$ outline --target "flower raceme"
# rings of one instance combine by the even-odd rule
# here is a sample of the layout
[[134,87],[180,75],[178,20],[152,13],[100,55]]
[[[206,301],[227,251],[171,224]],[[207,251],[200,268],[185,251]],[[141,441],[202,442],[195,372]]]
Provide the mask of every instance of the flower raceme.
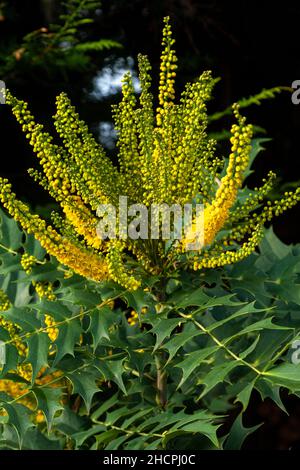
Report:
[[[122,99],[119,105],[112,108],[118,137],[118,167],[114,165],[80,118],[64,92],[57,97],[57,110],[53,120],[62,143],[59,147],[41,125],[36,123],[25,102],[19,100],[7,91],[6,101],[26,135],[40,163],[40,170],[28,170],[32,177],[41,184],[60,205],[62,212],[53,214],[53,226],[49,226],[37,215],[31,213],[27,205],[17,199],[8,180],[1,178],[0,198],[4,206],[26,231],[34,234],[44,248],[60,262],[80,274],[97,282],[109,277],[131,291],[142,284],[143,273],[163,273],[168,276],[177,267],[198,269],[213,268],[238,261],[247,256],[255,249],[263,235],[264,223],[296,204],[300,198],[300,190],[285,193],[279,201],[262,203],[274,182],[275,176],[271,171],[260,188],[255,188],[243,203],[238,202],[238,193],[243,184],[251,150],[252,128],[240,114],[237,104],[232,107],[236,122],[231,129],[231,153],[225,163],[216,156],[216,143],[207,133],[208,120],[206,103],[211,97],[215,81],[209,72],[204,72],[195,82],[187,84],[179,100],[175,100],[175,82],[177,62],[169,21],[166,17],[163,32],[161,64],[157,108],[155,108],[151,91],[151,67],[146,56],[139,55],[138,60],[141,91],[139,97],[135,95],[131,76],[127,73],[123,78]],[[154,204],[188,204],[196,201],[204,205],[203,247],[188,254],[185,247],[195,238],[196,215],[184,239],[166,242],[162,237],[154,240],[110,239],[100,241],[96,231],[98,220],[96,212],[100,204],[117,205],[120,196],[126,196],[131,204],[144,204],[147,208]]]

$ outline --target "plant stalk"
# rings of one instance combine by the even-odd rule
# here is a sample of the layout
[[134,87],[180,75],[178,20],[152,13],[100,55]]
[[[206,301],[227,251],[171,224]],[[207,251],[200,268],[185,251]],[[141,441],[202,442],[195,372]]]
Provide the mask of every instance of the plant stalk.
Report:
[[159,407],[163,409],[165,409],[167,405],[167,375],[165,370],[163,370],[163,365],[164,353],[158,353],[155,357],[155,361],[157,374],[156,379],[156,391],[157,389],[156,398],[156,402]]

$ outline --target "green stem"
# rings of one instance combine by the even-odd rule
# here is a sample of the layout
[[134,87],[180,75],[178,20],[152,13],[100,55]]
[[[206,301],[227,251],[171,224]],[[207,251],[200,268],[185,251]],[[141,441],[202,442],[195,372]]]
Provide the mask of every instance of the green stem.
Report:
[[[165,367],[166,359],[164,351],[157,351],[155,355],[156,375],[156,403],[160,408],[165,409],[167,405],[167,375]],[[168,279],[162,278],[157,291],[156,296],[158,303],[165,302],[166,298],[165,286]]]
[[155,357],[155,361],[157,374],[156,381],[156,391],[157,389],[156,398],[156,402],[160,408],[165,409],[167,404],[167,375],[165,370],[163,370],[164,368],[164,358],[165,360],[163,353],[158,353]]

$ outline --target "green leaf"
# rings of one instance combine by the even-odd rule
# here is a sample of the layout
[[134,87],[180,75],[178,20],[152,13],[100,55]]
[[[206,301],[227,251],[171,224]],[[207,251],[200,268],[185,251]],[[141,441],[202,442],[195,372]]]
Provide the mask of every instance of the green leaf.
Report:
[[223,364],[216,365],[205,375],[203,379],[198,379],[198,384],[202,384],[205,386],[203,391],[199,397],[202,398],[211,390],[218,384],[223,382],[230,372],[235,368],[242,365],[236,361],[231,360],[228,362]]
[[94,366],[101,372],[103,376],[106,381],[114,381],[126,396],[127,393],[122,376],[124,372],[124,367],[123,365],[125,358],[124,358],[120,360],[105,360],[99,361],[99,360],[94,363]]
[[23,245],[25,252],[30,255],[41,261],[44,259],[46,252],[44,248],[42,248],[38,240],[36,240],[32,234],[30,234],[26,233],[26,239]]
[[274,401],[275,404],[287,414],[289,414],[288,413],[281,399],[280,394],[280,388],[278,385],[277,387],[273,384],[267,381],[262,378],[256,381],[255,387],[256,389],[260,394],[263,401],[267,398],[269,398]]
[[[201,434],[205,436],[217,447],[219,447],[219,442],[216,433],[217,430],[220,425],[215,425],[214,422],[215,417],[205,410],[195,411],[193,414],[188,414],[182,411],[170,414],[166,411],[165,416],[161,415],[161,420],[168,429],[162,434],[164,435],[163,442],[164,446],[173,438],[183,433]],[[159,431],[157,430],[163,427],[160,425],[152,430],[153,433]]]
[[161,319],[157,321],[155,326],[148,332],[156,335],[156,343],[154,348],[153,351],[156,351],[161,345],[165,338],[169,337],[173,330],[177,327],[186,322],[184,321],[187,321],[181,318],[174,318],[170,319]]
[[130,366],[138,371],[140,375],[140,380],[142,380],[144,371],[147,365],[151,365],[153,360],[153,357],[150,351],[146,351],[142,349],[141,349],[137,351],[129,351],[130,358],[129,365]]
[[294,364],[290,363],[283,363],[265,372],[264,373],[264,378],[269,381],[270,381],[274,384],[286,387],[291,391],[300,391],[300,380],[299,365]]
[[253,381],[246,385],[237,395],[235,402],[239,402],[241,403],[243,407],[243,411],[245,411],[247,409],[251,395],[253,389],[255,384],[255,381]]
[[143,450],[148,439],[148,436],[144,437],[145,436],[140,436],[133,438],[128,441],[125,443],[125,447],[126,451],[134,450]]
[[101,303],[101,298],[99,294],[87,289],[85,286],[80,289],[71,289],[63,291],[63,298],[64,302],[68,302],[73,305],[80,305],[81,307],[85,307],[89,309],[93,308]]
[[134,415],[129,418],[125,419],[123,423],[122,424],[122,428],[125,429],[126,429],[134,423],[138,421],[139,421],[140,418],[144,418],[148,415],[147,414],[154,412],[154,408],[150,407],[147,409],[144,408],[140,410],[135,410],[133,414]]
[[187,424],[183,426],[180,426],[179,430],[191,433],[197,433],[201,434],[205,436],[217,447],[219,447],[219,442],[216,433],[218,426],[215,425],[211,423],[200,421],[194,421],[194,422]]
[[91,420],[94,422],[97,422],[98,418],[102,416],[106,411],[115,405],[119,402],[118,394],[116,394],[111,397],[103,402],[101,406],[94,411],[91,416]]
[[3,344],[0,345],[0,358],[4,360],[0,365],[0,377],[4,377],[9,371],[16,369],[18,362],[18,352],[15,346],[10,343],[11,339],[9,333],[4,329],[0,327],[0,337]]
[[105,422],[107,426],[111,426],[116,425],[118,421],[129,415],[135,415],[136,411],[135,407],[134,409],[130,408],[129,409],[127,405],[123,406],[120,406],[116,409],[112,411],[109,411],[106,416]]
[[259,137],[261,138],[256,138],[252,139],[251,145],[251,149],[250,153],[248,166],[246,170],[245,171],[245,178],[246,178],[251,174],[253,173],[252,166],[256,158],[261,151],[265,149],[265,148],[262,144],[271,140],[270,138],[263,138]]
[[47,333],[40,333],[31,336],[26,340],[28,347],[27,362],[31,364],[32,368],[32,384],[34,383],[35,379],[41,368],[48,365],[48,353],[50,344],[50,340]]
[[6,312],[2,312],[2,316],[7,320],[17,325],[26,332],[29,333],[39,330],[41,323],[37,318],[34,312],[27,308],[17,308],[13,307]]
[[64,273],[57,270],[57,266],[53,264],[48,262],[48,263],[41,265],[37,265],[33,266],[31,272],[26,277],[32,281],[45,281],[54,282],[58,280],[63,278]]
[[249,315],[251,313],[257,313],[264,312],[268,309],[260,309],[253,306],[257,302],[255,301],[252,302],[245,305],[240,309],[238,311],[219,321],[215,321],[212,325],[208,327],[208,331],[212,331],[221,326],[222,326],[228,322],[243,316],[245,315]]
[[61,414],[54,418],[53,423],[53,427],[66,436],[70,436],[84,429],[86,429],[87,425],[87,421],[85,417],[80,416],[69,408],[65,406]]
[[168,360],[167,363],[169,363],[173,358],[181,347],[182,347],[187,343],[193,338],[196,336],[202,335],[203,333],[204,332],[196,331],[184,331],[177,334],[171,339],[166,343],[162,347],[167,350],[169,354]]
[[101,424],[98,425],[92,426],[91,428],[83,431],[81,431],[72,435],[72,438],[75,439],[76,443],[76,448],[79,448],[88,438],[97,434],[103,431],[104,433],[107,429],[105,425]]
[[153,306],[154,301],[151,295],[143,290],[144,289],[137,289],[136,291],[132,292],[127,292],[127,291],[123,293],[122,297],[124,297],[126,301],[128,306],[129,306],[138,313],[142,315],[142,309],[146,307],[150,307]]
[[47,424],[48,433],[50,433],[51,428],[53,420],[55,416],[56,412],[61,410],[65,407],[60,403],[62,396],[62,390],[59,388],[39,387],[32,388],[37,401],[37,408],[44,413]]
[[103,339],[110,339],[109,329],[115,321],[114,316],[114,312],[107,306],[103,306],[103,307],[95,309],[89,314],[90,318],[90,323],[89,327],[87,331],[91,333],[93,340],[93,350],[95,351],[99,343]]
[[125,434],[120,436],[108,443],[106,447],[105,446],[105,450],[112,450],[110,451],[118,450],[122,444],[123,445],[129,438],[130,440],[130,436]]
[[62,444],[59,440],[55,440],[52,436],[47,437],[37,428],[30,428],[26,433],[23,444],[23,448],[27,450],[41,451],[47,449],[47,451],[54,450],[63,450]]
[[290,247],[281,242],[274,232],[273,228],[271,227],[265,230],[265,235],[260,244],[260,251],[262,255],[270,259],[274,262],[274,257],[280,260],[284,258],[290,252]]
[[173,278],[172,278],[168,280],[166,287],[166,293],[169,295],[178,290],[182,285],[181,281],[177,279]]
[[244,335],[251,332],[269,329],[274,330],[288,330],[293,328],[285,326],[275,324],[272,322],[273,318],[273,317],[269,318],[266,318],[262,320],[260,320],[249,325],[236,334],[235,337],[239,336]]
[[[14,254],[8,253],[4,251],[1,248],[1,244],[0,246],[0,250],[1,255],[0,260],[0,274],[2,275],[6,275],[17,270],[21,268],[20,262],[22,257],[18,254]],[[1,251],[3,251],[3,253],[1,253]]]
[[113,429],[111,429],[109,430],[104,432],[94,437],[96,437],[96,445],[94,449],[95,450],[100,449],[104,446],[105,448],[106,443],[111,442],[111,440],[115,439],[120,433],[121,432]]
[[20,449],[21,449],[23,440],[26,433],[29,428],[35,425],[30,421],[29,414],[30,414],[28,408],[18,403],[10,404],[2,401],[2,397],[0,394],[0,407],[4,408],[8,414],[9,420],[8,418],[8,423],[16,430]]
[[11,250],[17,250],[21,247],[22,241],[22,233],[19,228],[15,220],[9,217],[0,209],[0,217],[1,223],[0,228],[1,240],[1,244],[10,249]]
[[81,324],[79,319],[75,319],[65,324],[59,326],[59,333],[57,338],[54,343],[57,349],[54,364],[55,366],[65,355],[69,354],[74,357],[74,349],[75,345],[79,340],[82,330]]
[[95,51],[102,51],[106,49],[117,48],[122,48],[121,44],[115,41],[108,39],[102,39],[98,41],[97,41],[81,43],[76,45],[75,49],[82,52]]
[[64,321],[66,318],[70,318],[72,315],[72,310],[61,301],[48,301],[43,299],[43,300],[35,304],[32,304],[31,307],[45,314],[47,314],[53,317],[56,322]]
[[250,354],[254,351],[260,339],[260,335],[258,334],[256,338],[254,340],[250,345],[250,346],[245,349],[244,351],[239,354],[239,357],[242,359],[244,359]]
[[99,388],[97,387],[95,382],[96,380],[95,376],[88,372],[78,370],[66,375],[66,376],[71,382],[73,386],[73,394],[79,394],[83,399],[85,403],[88,412],[89,412],[91,405],[92,400],[95,393],[99,392]]
[[177,308],[184,308],[192,306],[197,306],[204,310],[218,305],[225,306],[237,306],[242,303],[235,302],[231,300],[236,294],[229,294],[224,296],[218,297],[210,297],[204,292],[203,287],[195,290],[186,292],[176,292],[169,300],[170,302],[175,304]]

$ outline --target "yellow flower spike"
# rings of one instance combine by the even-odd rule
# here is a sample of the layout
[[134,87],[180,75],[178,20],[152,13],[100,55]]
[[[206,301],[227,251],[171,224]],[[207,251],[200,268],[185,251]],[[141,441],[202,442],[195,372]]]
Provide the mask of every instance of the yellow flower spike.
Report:
[[116,240],[110,242],[107,257],[108,271],[111,278],[129,290],[135,290],[139,288],[142,283],[129,273],[126,270],[122,257],[122,253],[124,249],[124,245],[120,241]]
[[[74,173],[72,179],[77,191],[82,197],[85,202],[90,202],[95,210],[100,202],[116,202],[115,196],[119,189],[120,180],[119,174],[117,170],[106,155],[102,147],[94,139],[87,126],[79,117],[66,94],[62,92],[56,99],[57,111],[54,120],[55,126],[58,133],[62,139],[66,149],[68,150],[68,164],[72,165]],[[85,184],[80,184],[76,172],[80,175]],[[110,184],[113,179],[114,187]]]
[[[204,210],[204,246],[208,245],[213,242],[216,235],[223,227],[226,221],[229,217],[229,211],[235,202],[237,197],[237,193],[243,182],[243,174],[248,165],[251,146],[250,146],[252,135],[252,126],[246,126],[244,119],[239,116],[237,106],[234,106],[234,112],[240,126],[234,125],[231,130],[232,136],[230,140],[232,145],[231,151],[225,176],[222,179],[211,204],[207,204]],[[195,240],[192,235],[195,229],[196,221],[194,221],[192,228],[192,232],[187,234],[186,238],[182,242],[184,250],[187,244]]]
[[26,136],[32,146],[34,151],[38,157],[45,173],[45,178],[41,177],[38,172],[33,172],[34,178],[38,180],[57,200],[61,200],[66,194],[73,193],[75,189],[70,177],[70,172],[63,157],[68,157],[64,149],[52,143],[52,138],[48,133],[44,132],[42,125],[36,124],[33,117],[28,109],[27,103],[17,99],[11,95],[8,90],[6,99],[6,103],[12,107],[12,111],[18,121],[22,126],[23,131],[26,132]]
[[63,210],[66,216],[66,218],[73,226],[79,235],[83,236],[88,246],[96,249],[100,249],[103,244],[102,240],[98,237],[96,232],[96,228],[98,221],[94,216],[88,209],[79,196],[72,196],[64,203],[62,203]]
[[141,195],[141,181],[140,162],[139,145],[135,115],[136,101],[131,74],[129,72],[124,75],[122,82],[122,100],[118,106],[113,106],[115,126],[118,134],[118,140],[117,145],[119,149],[119,160],[123,194],[127,194],[131,201],[137,201]]
[[[271,190],[273,186],[274,182],[276,178],[276,174],[274,172],[270,171],[265,179],[262,180],[264,184],[259,188],[254,188],[254,192],[249,195],[243,204],[239,206],[233,211],[231,213],[227,222],[233,224],[231,223],[237,222],[241,220],[247,221],[249,216],[249,212],[255,209],[263,200],[266,196]],[[250,217],[253,218],[253,213]]]
[[76,272],[86,277],[98,281],[107,278],[107,265],[104,259],[94,253],[76,245],[63,237],[50,226],[47,227],[46,222],[38,216],[31,214],[27,205],[16,199],[15,195],[11,190],[11,186],[6,179],[0,178],[0,199],[7,210],[21,225],[28,233],[33,233],[36,239],[38,239],[42,247],[50,254],[56,257],[61,263],[66,265]]
[[259,224],[254,230],[251,236],[248,241],[243,244],[237,251],[224,251],[220,254],[218,256],[210,255],[207,256],[198,261],[196,260],[193,266],[194,270],[198,270],[204,268],[214,268],[234,263],[239,261],[250,255],[255,249],[261,240],[263,236],[263,227]]
[[[181,98],[181,107],[179,111],[178,122],[178,132],[180,139],[175,149],[175,164],[173,168],[172,175],[173,184],[176,188],[176,194],[181,196],[181,202],[187,202],[205,186],[205,179],[209,177],[214,165],[210,162],[214,162],[215,141],[207,138],[206,131],[208,120],[207,115],[206,102],[210,99],[215,80],[212,79],[210,71],[205,71],[194,84],[187,84]],[[215,176],[213,171],[211,176]]]
[[161,119],[164,114],[164,110],[163,108],[169,101],[173,101],[175,98],[175,86],[174,88],[176,74],[177,64],[176,66],[177,58],[174,50],[172,47],[176,41],[172,37],[171,27],[169,23],[169,17],[166,17],[164,20],[165,25],[163,29],[163,34],[162,45],[164,48],[161,57],[159,91],[159,104],[162,108],[159,109],[157,116],[161,116],[157,119]]

